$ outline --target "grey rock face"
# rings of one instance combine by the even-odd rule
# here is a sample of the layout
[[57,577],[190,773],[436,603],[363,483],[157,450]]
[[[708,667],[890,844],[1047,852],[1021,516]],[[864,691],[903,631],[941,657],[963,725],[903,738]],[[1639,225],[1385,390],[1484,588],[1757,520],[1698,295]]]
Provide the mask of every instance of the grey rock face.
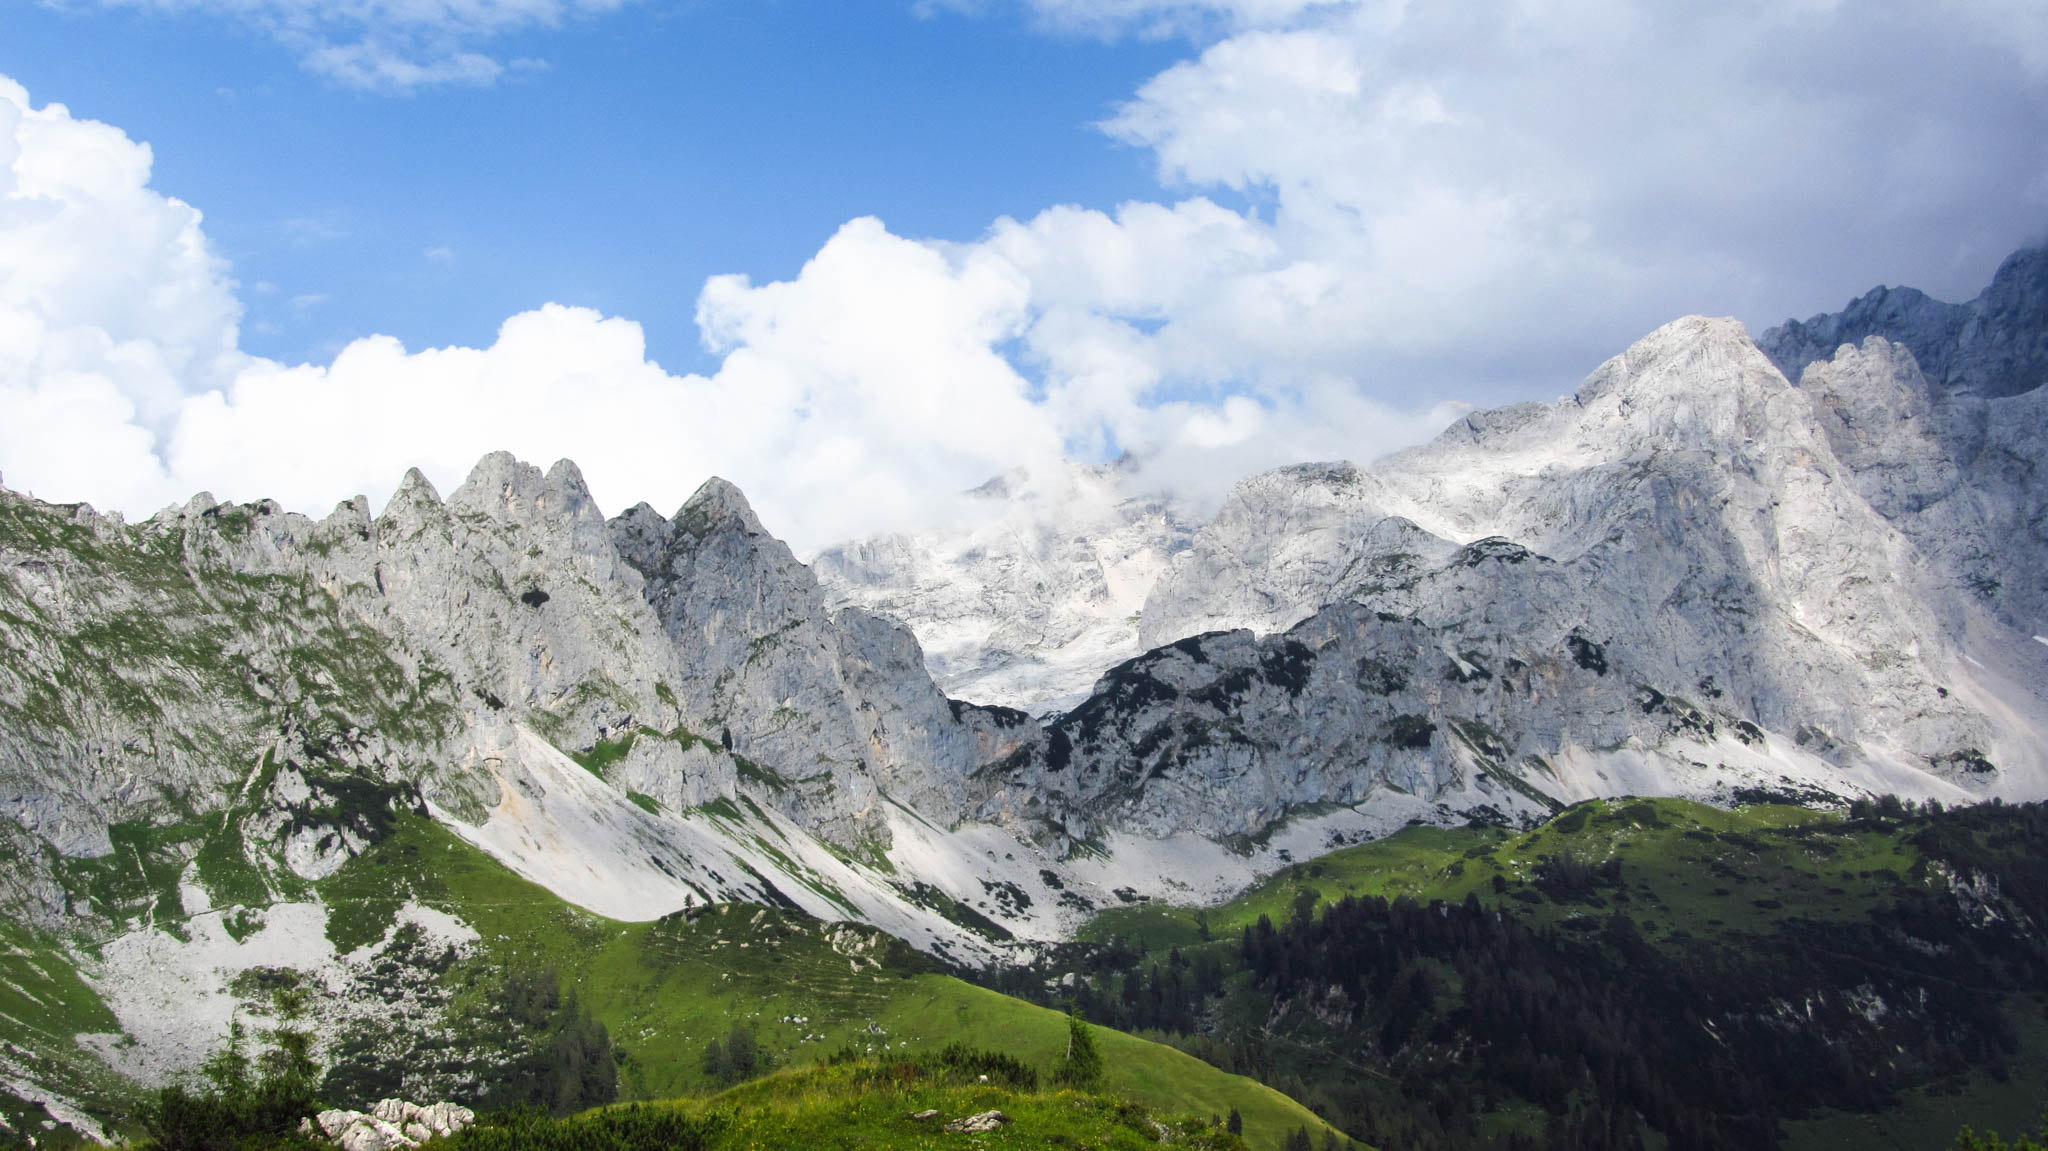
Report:
[[1940,389],[1989,399],[2020,394],[2048,382],[2048,248],[2027,248],[2007,257],[1984,292],[1968,304],[1943,303],[1911,288],[1877,288],[1854,301],[1842,312],[1789,321],[1762,334],[1757,343],[1789,379],[1798,381],[1808,364],[1830,360],[1840,345],[1860,345],[1873,335],[1906,346],[1927,378]]
[[1829,440],[1856,487],[1873,508],[1908,539],[1931,568],[1947,601],[1986,610],[2002,623],[2026,635],[2048,634],[2048,493],[2048,389],[1990,398],[1931,385],[1906,347],[1873,337],[1806,368],[1800,387],[1812,400]]
[[877,800],[884,791],[945,824],[959,817],[961,779],[1005,743],[994,724],[973,719],[979,712],[953,706],[931,681],[915,636],[900,623],[855,609],[834,611],[809,568],[762,528],[741,493],[726,481],[711,479],[668,521],[641,505],[612,522],[618,553],[643,576],[646,597],[680,664],[674,690],[686,714],[705,717],[705,730],[777,775],[776,801],[801,822],[842,843],[885,835]]
[[[1766,771],[1755,755],[1811,760],[1840,795],[1871,787],[1953,796],[2039,792],[2048,647],[1997,623],[1957,585],[1997,583],[2009,625],[2040,579],[2026,509],[2038,506],[2031,398],[1941,397],[1912,371],[1912,355],[1880,340],[1809,371],[1807,388],[1793,388],[1733,322],[1691,318],[1668,325],[1594,372],[1570,400],[1473,414],[1434,441],[1362,469],[1337,464],[1285,469],[1248,480],[1156,585],[1146,607],[1146,640],[1178,643],[1118,669],[1053,731],[1054,754],[1019,766],[1020,793],[1043,787],[1088,815],[1247,833],[1291,805],[1353,802],[1387,786],[1427,796],[1514,774],[1553,799],[1622,786],[1709,796],[1808,778]],[[1655,764],[1625,784],[1545,773],[1587,752]],[[1986,451],[1965,445],[1970,428],[1994,437],[2009,479],[1970,474]],[[1994,558],[1993,533],[2014,538],[2012,569]],[[1273,674],[1308,667],[1278,692]],[[1251,629],[1233,638],[1202,634],[1225,626]]]
[[332,872],[367,842],[342,793],[368,780],[386,801],[478,826],[504,806],[506,788],[536,787],[519,758],[531,731],[563,751],[604,756],[612,786],[677,813],[747,792],[842,846],[888,838],[876,804],[884,792],[943,824],[958,817],[962,778],[1025,734],[1016,715],[950,703],[929,681],[915,638],[893,620],[829,608],[806,570],[764,531],[729,485],[711,484],[671,523],[641,507],[607,524],[570,463],[545,473],[500,453],[486,458],[446,501],[415,471],[379,516],[357,499],[320,522],[266,504],[222,505],[203,495],[138,525],[0,492],[0,679],[0,833],[22,850],[3,887],[11,913],[56,928],[75,910],[56,861],[107,855],[114,824],[165,825],[168,837],[221,811],[255,865],[312,881]]
[[1148,596],[1140,625],[1140,641],[1148,650],[1186,635],[1246,626],[1260,632],[1283,631],[1321,606],[1373,587],[1396,586],[1448,557],[1455,545],[1380,507],[1375,479],[1349,463],[1301,464],[1246,479],[1163,575]]
[[737,489],[721,479],[709,480],[668,522],[639,507],[614,524],[619,553],[645,577],[646,597],[679,662],[674,689],[686,713],[706,718],[708,730],[733,751],[759,763],[783,765],[784,802],[800,819],[846,841],[874,828],[876,792],[865,744],[846,706],[838,671],[838,645],[815,581],[784,544],[766,533]]

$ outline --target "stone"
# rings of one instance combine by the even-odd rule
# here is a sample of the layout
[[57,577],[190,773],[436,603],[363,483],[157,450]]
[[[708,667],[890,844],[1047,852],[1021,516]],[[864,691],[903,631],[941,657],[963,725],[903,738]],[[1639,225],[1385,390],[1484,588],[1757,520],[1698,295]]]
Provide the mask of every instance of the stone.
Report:
[[[474,1111],[456,1104],[443,1102],[422,1106],[400,1099],[385,1099],[377,1102],[368,1113],[341,1109],[323,1111],[316,1117],[319,1129],[330,1140],[346,1151],[386,1151],[417,1146],[431,1139],[455,1134],[475,1121]],[[302,1131],[311,1132],[309,1124],[302,1124]]]
[[993,1131],[1012,1121],[999,1110],[989,1110],[949,1122],[944,1129],[953,1133],[983,1133]]

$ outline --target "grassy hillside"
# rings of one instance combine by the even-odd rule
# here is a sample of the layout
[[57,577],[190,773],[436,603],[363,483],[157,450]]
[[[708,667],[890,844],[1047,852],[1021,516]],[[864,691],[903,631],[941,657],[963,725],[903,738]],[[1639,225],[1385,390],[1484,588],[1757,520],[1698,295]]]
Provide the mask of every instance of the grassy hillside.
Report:
[[[707,1099],[771,1101],[762,1138],[785,1139],[840,1112],[871,1146],[921,1145],[922,1129],[899,1129],[898,1100],[844,1093],[845,1058],[878,1067],[961,1040],[1048,1072],[1064,1048],[1067,1003],[1101,1024],[1108,1093],[1158,1116],[1242,1114],[1247,1146],[1278,1149],[1290,1131],[1334,1127],[1385,1146],[1534,1148],[1942,1146],[1961,1121],[2017,1129],[2048,1090],[2048,958],[2037,925],[2048,921],[2048,819],[2040,807],[1864,812],[1852,819],[1769,805],[1728,812],[1676,800],[1582,803],[1535,831],[1418,828],[1291,867],[1228,904],[1204,910],[1147,905],[1105,911],[1076,944],[972,986],[883,933],[767,907],[722,905],[639,924],[603,920],[564,903],[417,814],[394,812],[362,854],[316,886],[332,944],[350,959],[354,990],[398,1005],[390,1012],[331,1012],[332,1102],[359,1103],[429,1083],[467,1085],[468,1096],[538,1076],[535,1051],[600,1063],[608,1099],[669,1101],[699,1117]],[[0,1016],[0,1040],[61,1058],[79,1097],[106,1102],[113,1090],[68,1036],[115,1026],[55,941],[11,930],[0,974],[14,990]],[[741,1026],[767,1057],[774,1085],[731,1091],[703,1056]],[[479,938],[454,949],[413,925],[425,907],[454,915]],[[258,1027],[265,998],[292,975],[258,968],[234,981]],[[1040,1145],[1054,1133],[1018,1121],[987,1145]],[[31,1103],[0,1099],[17,1130],[43,1117]],[[1117,1117],[1072,1136],[1115,1146]],[[236,932],[260,927],[262,911],[231,912]],[[1078,1107],[1022,1092],[1014,1107]]]
[[2015,1127],[2048,1091],[2048,945],[2048,810],[2038,805],[1916,812],[1893,804],[1860,810],[1851,818],[1774,805],[1725,811],[1673,799],[1582,803],[1532,832],[1412,827],[1390,838],[1295,865],[1226,905],[1202,910],[1151,905],[1106,910],[1075,945],[997,983],[1016,994],[1043,998],[1047,980],[1071,982],[1087,1017],[1163,1040],[1280,1086],[1363,1138],[1406,1147],[1943,1146],[1961,1121]]
[[[458,1010],[465,995],[490,993],[484,970],[512,966],[555,970],[582,1007],[607,1027],[620,1054],[621,1097],[653,1100],[706,1092],[719,1087],[702,1066],[705,1046],[744,1022],[775,1063],[800,1068],[844,1047],[880,1055],[964,1040],[1048,1068],[1066,1044],[1063,1015],[953,978],[899,942],[872,929],[820,923],[798,914],[764,907],[725,905],[647,923],[618,923],[582,912],[517,877],[427,819],[403,815],[390,835],[321,884],[321,896],[336,910],[328,928],[338,947],[355,948],[382,936],[407,900],[456,913],[480,933],[479,959],[454,965],[447,976]],[[1164,1114],[1241,1112],[1249,1147],[1276,1147],[1286,1132],[1305,1125],[1320,1132],[1321,1121],[1279,1092],[1159,1044],[1107,1031],[1100,1040],[1109,1069],[1105,1088]]]
[[[326,931],[352,981],[344,992],[284,969],[252,968],[231,981],[253,1034],[261,1034],[270,996],[279,986],[304,988],[328,1038],[328,1100],[356,1106],[388,1094],[444,1091],[491,1104],[513,1097],[489,1092],[540,1077],[533,1051],[573,1039],[593,1049],[594,1025],[603,1025],[620,1099],[698,1098],[726,1086],[704,1066],[705,1047],[743,1025],[774,1068],[808,1068],[830,1051],[883,1056],[965,1040],[1048,1069],[1066,1043],[1063,1014],[964,982],[888,935],[864,927],[825,924],[782,909],[727,904],[642,923],[619,923],[575,909],[402,805],[378,807],[374,841],[336,873],[308,889],[296,882],[284,898],[317,898],[328,908]],[[0,1037],[42,1084],[125,1127],[138,1089],[106,1071],[73,1037],[120,1030],[115,1017],[77,974],[70,949],[61,941],[0,923]],[[1288,1131],[1322,1122],[1278,1091],[1158,1044],[1105,1030],[1100,1039],[1110,1068],[1105,1090],[1162,1114],[1242,1115],[1251,1148],[1277,1148]],[[176,898],[177,853],[138,851],[129,870],[89,878],[137,886],[128,902],[149,909],[148,922],[177,940],[193,935]],[[420,907],[449,913],[478,934],[474,943],[453,949],[408,923]],[[0,1118],[13,1132],[34,1132],[51,1116],[33,1099],[0,1089]],[[261,878],[222,922],[237,940],[263,928]],[[395,1005],[389,1011],[361,1007],[380,1000]]]
[[[1158,1147],[1163,1138],[1194,1151],[1241,1151],[1247,1144],[1207,1116],[1162,1113],[1113,1095],[1001,1081],[978,1083],[972,1074],[951,1073],[931,1059],[891,1060],[870,1058],[778,1073],[706,1099],[650,1105],[628,1104],[554,1121],[525,1117],[473,1129],[454,1140],[455,1151],[494,1151],[543,1147],[604,1149],[658,1147],[666,1151],[738,1151],[743,1148],[790,1147],[904,1149],[974,1146],[990,1148],[1096,1147],[1121,1151]],[[992,1130],[968,1135],[947,1130],[947,1125],[994,1110],[1004,1117]]]
[[[1199,921],[1233,937],[1264,915],[1275,924],[1349,896],[1462,902],[1468,894],[1513,912],[1534,928],[1558,928],[1614,906],[1626,906],[1647,939],[1664,945],[1775,929],[1791,921],[1853,921],[1906,886],[1921,857],[1906,826],[1846,826],[1838,816],[1797,807],[1760,805],[1730,811],[1674,798],[1580,803],[1543,826],[1526,832],[1411,826],[1385,839],[1342,850],[1286,869],[1221,907],[1203,910],[1148,905],[1107,909],[1082,930],[1082,938],[1140,940],[1154,947],[1200,942]],[[1592,868],[1593,899],[1548,898],[1575,878],[1565,873],[1574,863]],[[1596,869],[1611,860],[1623,861],[1627,882],[1618,888],[1601,882]]]
[[[80,980],[65,949],[51,938],[0,920],[0,1064],[13,1078],[25,1069],[16,1062],[32,1063],[38,1080],[50,1091],[102,1110],[117,1108],[127,1086],[75,1042],[75,1035],[118,1032],[118,1022],[93,991]],[[61,1106],[54,1116],[25,1084],[0,1084],[0,1123],[13,1132],[42,1132],[44,1123],[70,1117]],[[0,1131],[0,1143],[6,1142],[6,1131]]]

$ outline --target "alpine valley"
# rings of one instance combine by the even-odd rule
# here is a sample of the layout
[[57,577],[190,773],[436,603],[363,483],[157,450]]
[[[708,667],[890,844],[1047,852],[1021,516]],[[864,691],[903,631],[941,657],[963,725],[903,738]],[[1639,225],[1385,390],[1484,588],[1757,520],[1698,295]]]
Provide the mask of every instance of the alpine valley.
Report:
[[[1323,1135],[1391,1147],[1944,1147],[1962,1121],[2018,1126],[2048,1087],[2048,503],[2048,250],[2023,250],[1967,305],[1891,288],[1754,339],[1732,319],[1679,318],[1595,369],[1570,397],[1469,414],[1431,442],[1367,464],[1311,462],[1244,479],[1212,517],[1137,489],[1128,464],[997,479],[975,494],[988,513],[962,532],[849,540],[804,563],[717,478],[669,516],[643,503],[607,519],[568,460],[542,469],[495,453],[445,495],[414,471],[381,510],[358,498],[323,518],[201,494],[142,522],[0,490],[0,1137],[40,1145],[133,1132],[140,1099],[196,1071],[282,988],[305,992],[330,1103],[360,1108],[383,1098],[574,1107],[709,1092],[732,1072],[716,1044],[745,1027],[748,1059],[803,1068],[836,1051],[919,1052],[959,1039],[1045,1062],[1060,1054],[1067,1007],[1103,1026],[1108,1088],[1160,1114],[1238,1115],[1252,1147]],[[581,1078],[565,1088],[545,1053],[574,1049]]]

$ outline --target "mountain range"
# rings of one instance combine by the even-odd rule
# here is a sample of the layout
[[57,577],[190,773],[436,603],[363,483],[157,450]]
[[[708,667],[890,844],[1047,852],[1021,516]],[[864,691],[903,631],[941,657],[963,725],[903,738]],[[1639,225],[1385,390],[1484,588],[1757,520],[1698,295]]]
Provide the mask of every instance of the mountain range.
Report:
[[330,882],[407,820],[422,820],[569,904],[611,921],[646,922],[737,901],[863,924],[963,968],[1010,962],[1065,938],[1106,907],[1221,901],[1282,866],[1418,823],[1530,828],[1577,801],[1630,795],[1835,806],[1884,794],[1956,804],[2048,793],[2048,252],[2013,255],[1978,300],[1957,306],[1894,288],[1753,339],[1737,321],[1686,316],[1593,370],[1571,397],[1469,414],[1431,442],[1368,464],[1308,463],[1246,478],[1205,523],[1168,497],[1126,493],[1118,467],[1080,468],[1044,487],[1005,476],[981,491],[989,516],[955,533],[848,541],[802,564],[726,481],[712,479],[670,516],[642,504],[607,519],[568,460],[541,469],[495,453],[445,498],[415,470],[382,510],[356,498],[324,518],[203,495],[142,520],[0,492],[0,915],[15,951],[66,985],[93,1026],[8,1040],[0,1087],[85,1131],[102,1070],[148,1086],[190,1071],[228,1028],[254,971],[314,971],[335,993],[334,1018],[359,1018],[383,1000],[354,974],[402,937],[470,946],[476,926],[431,902],[402,901],[350,951]]

